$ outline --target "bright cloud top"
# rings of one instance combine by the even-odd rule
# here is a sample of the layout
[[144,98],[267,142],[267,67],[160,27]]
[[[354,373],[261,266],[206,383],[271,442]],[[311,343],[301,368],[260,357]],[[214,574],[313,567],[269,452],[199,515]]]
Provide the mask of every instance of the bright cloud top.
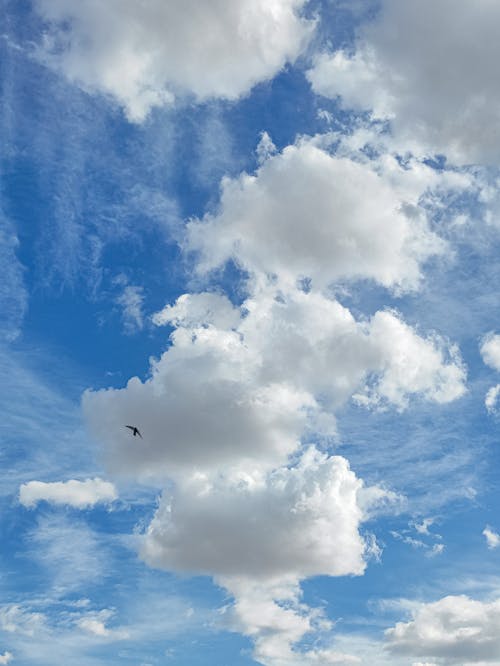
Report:
[[500,652],[500,601],[484,602],[474,600],[464,595],[445,597],[434,603],[423,604],[415,611],[412,621],[396,623],[395,627],[386,631],[387,647],[392,653],[410,655],[416,657],[427,657],[442,660],[447,664],[455,664],[459,665],[492,662],[497,663]]
[[497,163],[500,156],[500,122],[496,110],[500,102],[500,95],[495,76],[495,64],[500,56],[500,48],[496,28],[500,19],[500,5],[493,0],[486,0],[479,5],[475,0],[463,0],[458,3],[453,0],[406,2],[398,0],[383,0],[379,14],[373,23],[361,28],[353,55],[343,51],[320,55],[308,75],[315,92],[333,98],[340,96],[345,107],[361,110],[371,110],[376,118],[390,118],[396,142],[406,150],[411,146],[441,152],[460,162],[482,162]]
[[289,61],[294,61],[309,40],[315,24],[298,16],[306,0],[213,0],[209,2],[149,0],[141,3],[131,0],[113,0],[103,3],[92,0],[70,3],[60,0],[37,0],[36,4],[40,13],[49,23],[50,31],[42,53],[48,62],[62,70],[67,77],[90,90],[94,89],[110,94],[123,105],[129,118],[134,121],[142,121],[151,108],[173,102],[176,97],[188,94],[199,100],[214,98],[235,99],[248,92],[256,83],[271,78]]
[[47,483],[39,481],[31,481],[20,486],[19,500],[22,505],[28,508],[32,508],[41,501],[45,501],[58,505],[67,505],[82,509],[91,507],[98,503],[108,503],[114,501],[117,497],[117,493],[113,484],[98,478],[83,481],[71,480],[64,482],[57,482]]
[[338,280],[371,279],[386,287],[402,290],[417,288],[420,278],[420,265],[428,258],[443,252],[444,244],[428,227],[423,211],[400,196],[399,190],[377,174],[369,165],[334,156],[309,142],[286,147],[281,153],[268,157],[254,175],[244,173],[237,178],[223,180],[219,207],[215,214],[207,214],[204,219],[191,221],[187,228],[186,249],[200,253],[198,269],[203,272],[220,266],[230,259],[234,259],[247,271],[277,276],[284,282],[293,284],[298,278],[310,278],[316,287],[324,287]]

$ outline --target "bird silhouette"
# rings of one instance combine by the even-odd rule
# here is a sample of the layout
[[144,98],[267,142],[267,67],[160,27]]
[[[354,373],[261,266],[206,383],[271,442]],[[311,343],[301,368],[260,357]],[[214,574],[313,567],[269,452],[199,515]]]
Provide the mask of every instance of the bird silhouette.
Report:
[[142,436],[138,428],[134,426],[129,425],[125,425],[125,427],[130,429],[131,430],[134,437],[138,435],[141,439],[142,437]]

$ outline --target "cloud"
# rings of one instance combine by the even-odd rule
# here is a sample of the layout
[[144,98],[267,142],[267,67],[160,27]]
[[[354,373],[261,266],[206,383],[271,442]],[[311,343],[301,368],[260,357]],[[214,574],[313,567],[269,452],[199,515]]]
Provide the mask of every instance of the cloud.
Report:
[[[229,469],[268,470],[281,465],[311,437],[330,438],[335,437],[335,409],[345,404],[353,394],[357,402],[368,407],[406,408],[412,394],[440,404],[455,400],[465,392],[465,371],[456,350],[438,337],[422,338],[395,313],[381,310],[367,322],[357,322],[347,308],[321,294],[294,289],[287,292],[271,288],[258,291],[238,308],[217,294],[185,295],[156,315],[154,321],[175,326],[169,347],[160,358],[152,361],[150,377],[144,381],[131,378],[125,388],[85,392],[82,403],[87,422],[97,440],[102,443],[110,471],[148,477],[174,478],[194,472],[212,473]],[[124,423],[138,424],[144,439],[131,437]]]
[[117,498],[116,489],[112,483],[104,481],[99,478],[94,478],[83,481],[71,480],[64,482],[49,482],[31,481],[21,485],[19,492],[19,500],[22,505],[28,508],[33,508],[39,501],[45,501],[58,505],[68,505],[80,509],[89,508],[100,502],[109,503]]
[[500,335],[492,333],[488,333],[482,340],[480,348],[480,352],[484,363],[495,370],[500,371]]
[[44,626],[45,620],[45,616],[41,613],[32,611],[17,604],[0,606],[0,629],[10,634],[18,634],[31,637]]
[[329,457],[310,447],[302,456],[296,466],[279,468],[260,478],[249,474],[233,479],[220,478],[212,481],[200,475],[177,489],[175,496],[165,491],[155,516],[147,531],[141,554],[149,564],[170,570],[224,576],[246,576],[261,579],[288,576],[299,578],[322,574],[334,576],[352,574],[359,575],[364,571],[367,545],[358,531],[364,516],[359,499],[363,484],[349,468],[348,462],[340,456]]
[[486,537],[487,545],[489,549],[494,549],[500,546],[500,535],[495,532],[488,526],[486,526],[482,533]]
[[47,23],[47,33],[40,55],[53,66],[60,69],[71,80],[90,90],[97,90],[110,95],[123,105],[130,120],[142,121],[153,107],[173,103],[175,99],[190,94],[200,101],[212,98],[236,99],[245,94],[257,83],[271,78],[288,62],[293,62],[302,51],[312,34],[314,23],[299,17],[306,0],[234,0],[214,0],[209,3],[150,0],[139,5],[133,0],[112,0],[104,4],[89,0],[70,5],[62,0],[37,0],[36,8]]
[[444,243],[428,228],[424,212],[401,196],[397,188],[376,173],[371,165],[359,163],[347,158],[332,156],[309,140],[295,145],[287,146],[281,153],[271,156],[260,166],[255,175],[242,174],[235,179],[225,178],[222,182],[220,201],[217,212],[188,223],[185,249],[198,253],[198,271],[203,272],[216,268],[233,258],[247,271],[277,276],[282,282],[292,284],[299,278],[310,278],[313,286],[321,288],[340,280],[371,279],[388,288],[407,290],[417,288],[421,276],[420,267],[425,260],[444,251]]
[[0,664],[7,664],[11,662],[13,658],[13,654],[7,651],[4,654],[0,655]]
[[436,151],[464,163],[497,163],[500,155],[500,122],[495,111],[500,102],[500,94],[496,83],[495,64],[500,56],[500,47],[494,27],[500,19],[500,5],[490,0],[482,3],[480,11],[475,0],[464,0],[458,4],[452,0],[433,1],[425,0],[415,3],[403,3],[398,0],[382,0],[380,11],[374,21],[360,28],[353,53],[342,51],[320,54],[308,76],[316,93],[333,98],[340,96],[344,107],[359,110],[370,110],[376,118],[390,119],[394,139],[400,147]]
[[143,306],[144,297],[143,292],[143,288],[139,286],[127,285],[116,299],[116,303],[123,308],[122,315],[124,330],[126,334],[133,334],[142,329],[144,325]]
[[126,630],[118,628],[110,628],[105,624],[114,616],[114,611],[109,609],[104,609],[99,611],[88,613],[78,619],[77,623],[79,627],[89,634],[100,638],[114,641],[121,640],[125,640],[129,638],[129,634]]
[[498,413],[498,405],[500,397],[500,384],[497,384],[489,389],[486,394],[485,399],[485,405],[487,410],[490,414],[494,414]]
[[496,662],[500,653],[500,601],[484,602],[474,600],[465,595],[445,597],[436,602],[420,605],[413,613],[413,619],[408,622],[400,622],[385,632],[388,650],[394,654],[401,654],[417,657],[425,657],[443,660],[444,663],[461,665],[485,662]]
[[63,597],[80,589],[89,590],[91,585],[105,577],[108,570],[109,560],[109,550],[100,534],[94,531],[83,521],[58,515],[41,515],[36,526],[29,535],[29,546],[27,552],[40,568],[40,573],[44,573],[51,590],[52,595]]
[[281,581],[263,585],[245,578],[221,581],[235,596],[235,602],[226,608],[224,619],[228,628],[246,635],[252,638],[255,646],[253,656],[256,661],[267,666],[313,666],[313,664],[346,666],[360,663],[360,659],[331,648],[322,648],[302,649],[296,645],[307,635],[327,633],[332,627],[332,623],[327,620],[321,611],[311,609],[301,601],[301,591],[297,584],[292,581]]

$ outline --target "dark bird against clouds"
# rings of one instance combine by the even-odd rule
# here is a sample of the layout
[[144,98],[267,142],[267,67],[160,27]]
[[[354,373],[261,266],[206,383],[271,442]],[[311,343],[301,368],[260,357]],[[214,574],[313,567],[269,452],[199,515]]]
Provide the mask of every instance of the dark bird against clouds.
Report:
[[142,436],[138,428],[134,426],[128,425],[127,425],[124,427],[131,429],[134,437],[138,435],[141,439],[142,437]]

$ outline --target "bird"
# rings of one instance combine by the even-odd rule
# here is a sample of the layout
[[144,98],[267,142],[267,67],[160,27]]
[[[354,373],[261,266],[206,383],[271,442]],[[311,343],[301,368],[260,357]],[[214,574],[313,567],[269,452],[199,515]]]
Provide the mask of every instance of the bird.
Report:
[[125,426],[125,427],[130,429],[131,430],[134,437],[138,435],[141,439],[142,437],[142,436],[139,430],[136,426],[126,425]]

